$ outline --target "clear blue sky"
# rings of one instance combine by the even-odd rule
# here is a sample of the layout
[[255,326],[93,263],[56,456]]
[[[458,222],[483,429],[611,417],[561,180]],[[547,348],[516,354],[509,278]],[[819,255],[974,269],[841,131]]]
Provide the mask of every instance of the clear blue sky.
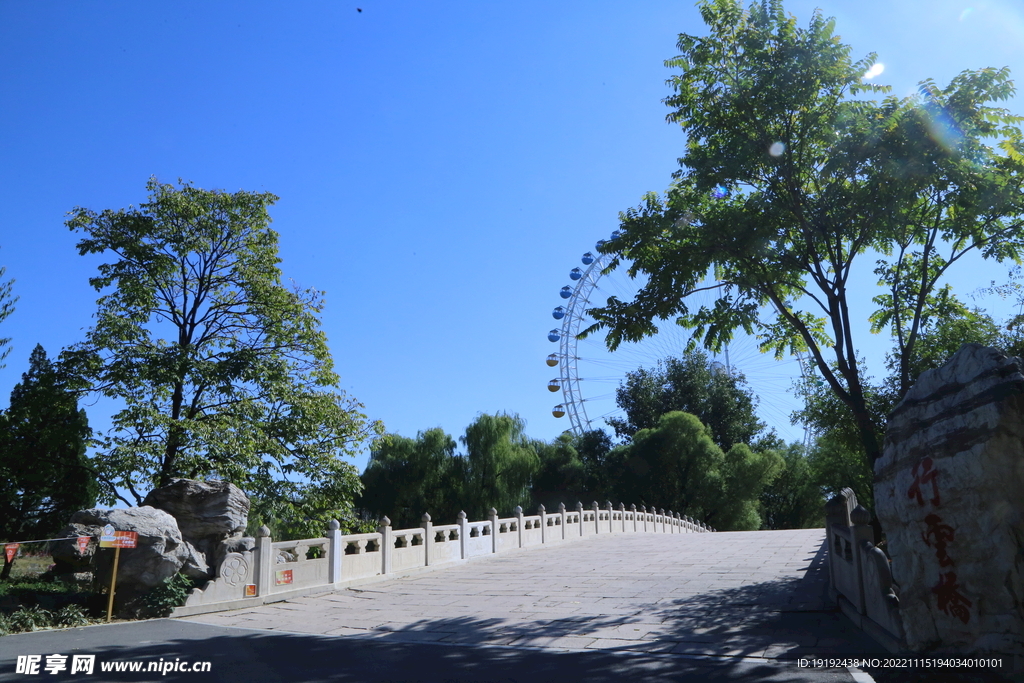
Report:
[[[28,353],[40,342],[52,356],[84,336],[99,296],[86,282],[104,258],[79,256],[63,215],[74,207],[119,208],[144,201],[147,178],[190,180],[200,187],[273,192],[282,198],[272,210],[286,277],[328,292],[323,322],[344,388],[392,431],[408,436],[437,425],[457,437],[479,412],[516,411],[533,437],[551,439],[569,426],[549,413],[558,396],[547,392],[550,312],[580,255],[617,227],[617,212],[637,204],[645,191],[665,189],[685,141],[679,129],[666,123],[664,60],[675,56],[677,34],[706,32],[694,4],[685,2],[347,0],[282,2],[36,2],[0,0],[0,262],[16,281],[17,309],[0,330],[15,346],[0,374],[0,407],[27,367]],[[1024,6],[1017,0],[960,1],[802,0],[785,4],[805,26],[815,5],[837,19],[837,31],[859,57],[875,50],[886,69],[876,82],[891,84],[900,96],[929,76],[942,85],[962,69],[1007,66],[1024,79]],[[1003,276],[1003,268],[975,263],[962,266],[953,283],[962,294]],[[857,344],[876,374],[882,374],[886,339],[868,337],[865,325]],[[873,263],[863,261],[863,319],[869,314]],[[110,406],[87,407],[94,428],[106,426]],[[786,383],[763,398],[768,405],[781,402]],[[801,435],[782,421],[776,425],[787,439]],[[1019,96],[1006,106],[1024,114]]]

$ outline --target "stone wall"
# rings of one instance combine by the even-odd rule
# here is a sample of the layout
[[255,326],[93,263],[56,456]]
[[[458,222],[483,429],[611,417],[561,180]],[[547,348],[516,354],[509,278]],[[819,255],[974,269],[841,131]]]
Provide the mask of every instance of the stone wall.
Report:
[[890,416],[882,457],[875,464],[874,496],[877,515],[886,534],[907,646],[912,650],[1024,655],[1024,377],[1021,359],[1003,356],[997,350],[969,343],[941,368],[925,372]]

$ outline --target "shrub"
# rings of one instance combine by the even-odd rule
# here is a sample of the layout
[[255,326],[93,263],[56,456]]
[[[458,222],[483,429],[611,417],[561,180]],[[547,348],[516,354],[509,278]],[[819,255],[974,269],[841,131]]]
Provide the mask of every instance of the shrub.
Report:
[[29,607],[25,607],[9,616],[10,632],[28,632],[50,627],[52,622],[53,617],[52,613],[36,605]]
[[183,574],[178,573],[166,579],[143,597],[140,616],[147,617],[168,617],[175,607],[182,606],[195,586],[195,582]]

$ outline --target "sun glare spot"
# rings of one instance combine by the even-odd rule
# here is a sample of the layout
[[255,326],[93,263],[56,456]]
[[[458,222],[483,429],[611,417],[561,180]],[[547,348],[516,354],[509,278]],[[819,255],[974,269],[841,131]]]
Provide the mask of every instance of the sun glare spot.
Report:
[[769,148],[769,154],[774,157],[778,157],[782,155],[785,151],[785,147],[784,143],[780,142],[774,142]]
[[973,12],[973,8],[968,7],[961,12],[959,16],[958,21],[962,22]]
[[884,64],[880,63],[874,63],[869,69],[863,76],[866,79],[871,79],[878,76],[883,73],[884,69]]

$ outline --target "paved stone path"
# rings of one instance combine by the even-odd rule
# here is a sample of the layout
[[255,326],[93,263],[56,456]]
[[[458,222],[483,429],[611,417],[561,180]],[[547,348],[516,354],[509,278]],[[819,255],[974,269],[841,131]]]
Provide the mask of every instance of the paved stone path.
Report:
[[490,645],[563,651],[620,651],[776,659],[818,654],[879,655],[885,652],[826,603],[827,570],[823,529],[787,531],[668,535],[657,534],[596,536],[564,544],[528,548],[400,578],[391,578],[325,595],[308,597],[247,609],[189,617],[179,621],[290,633],[371,637],[385,642]]

